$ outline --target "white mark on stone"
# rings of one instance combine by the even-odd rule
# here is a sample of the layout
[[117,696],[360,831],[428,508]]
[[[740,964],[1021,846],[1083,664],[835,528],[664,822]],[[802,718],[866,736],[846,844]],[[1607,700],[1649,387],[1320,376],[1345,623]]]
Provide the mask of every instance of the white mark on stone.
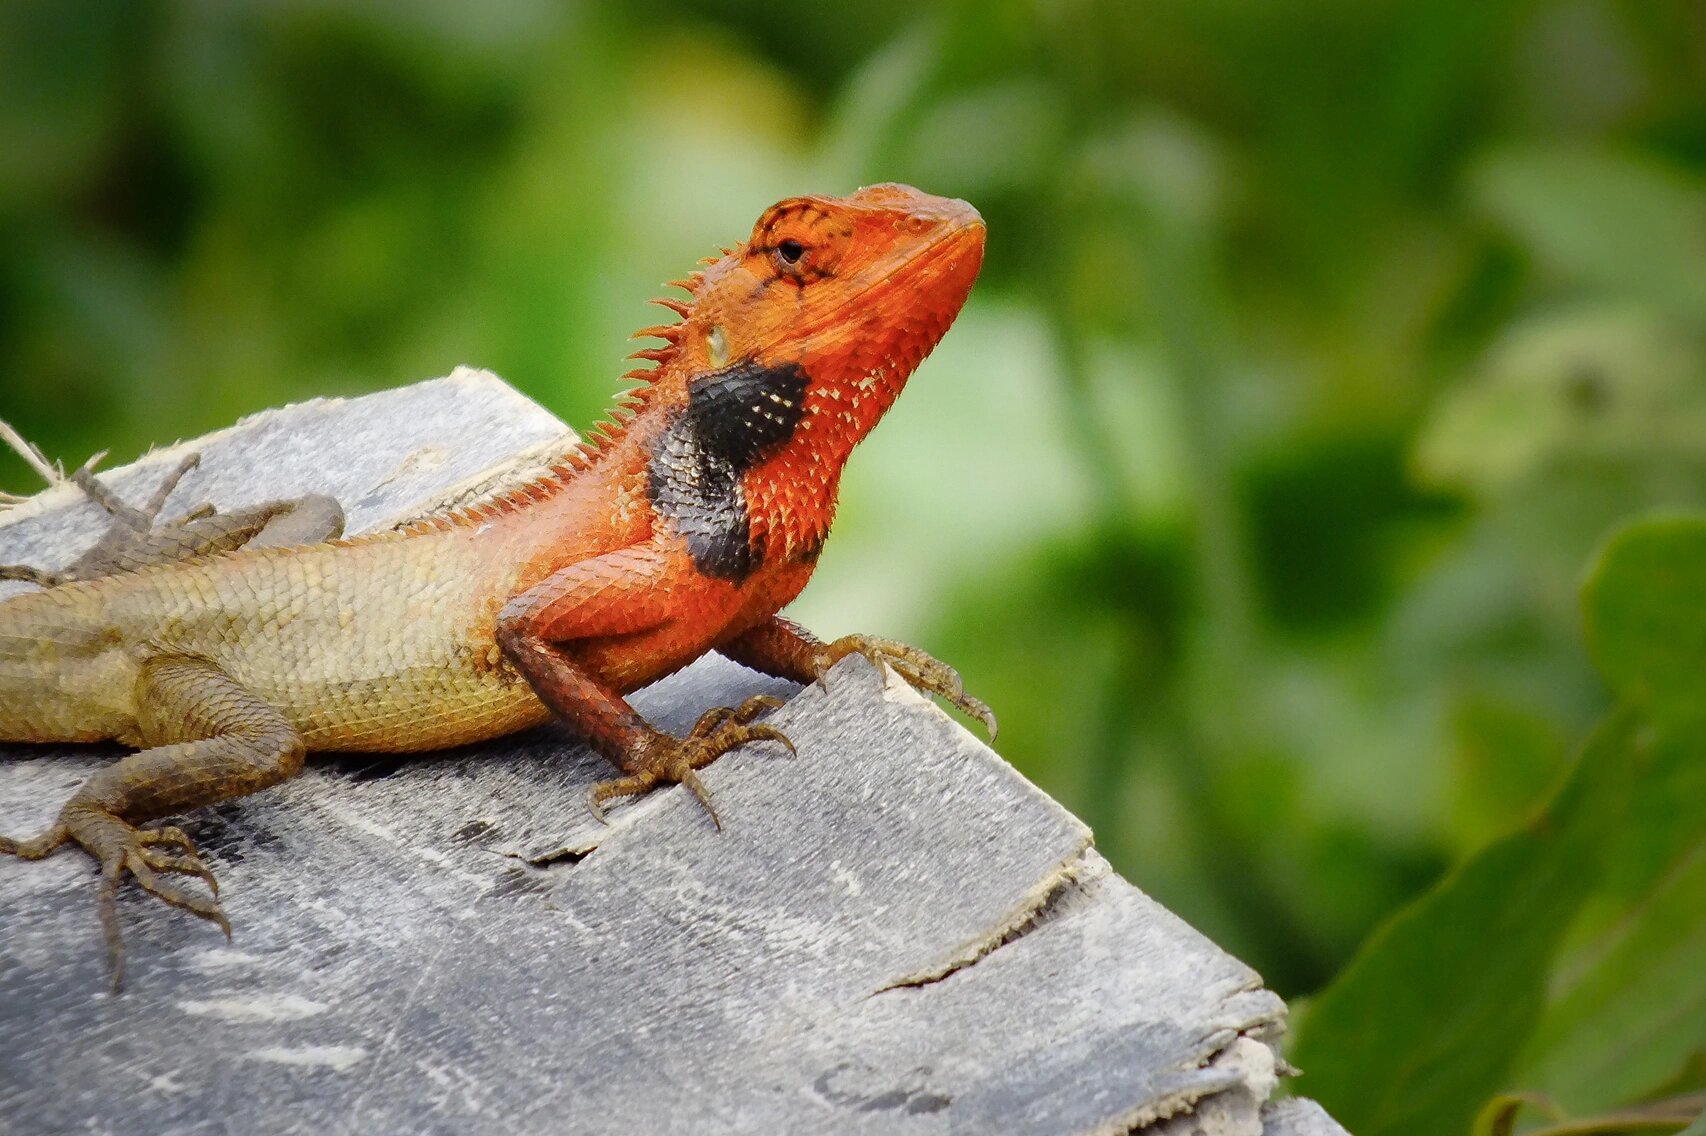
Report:
[[180,1002],[177,1008],[193,1016],[215,1018],[226,1021],[244,1023],[295,1021],[318,1015],[329,1009],[327,1005],[294,995],[284,994],[261,994],[245,997]]
[[831,862],[830,867],[833,879],[838,883],[849,896],[857,897],[863,893],[863,885],[855,874],[845,868],[839,859]]
[[165,1073],[148,1078],[148,1087],[154,1091],[169,1095],[174,1095],[185,1091],[190,1087],[178,1080],[175,1073]]
[[375,492],[393,483],[406,478],[412,478],[435,471],[445,464],[448,456],[443,448],[429,445],[417,448],[408,454],[387,474],[374,484],[371,491]]
[[328,802],[325,809],[353,828],[382,840],[408,853],[481,892],[491,887],[493,881],[457,867],[449,857],[435,849],[412,843],[387,826],[374,821],[355,810],[334,802]]
[[196,952],[189,957],[189,964],[201,970],[214,970],[254,965],[263,961],[260,957],[244,952],[227,948],[212,948]]
[[351,1046],[301,1046],[297,1047],[269,1047],[249,1051],[248,1058],[280,1064],[316,1068],[328,1068],[340,1071],[346,1071],[366,1058],[367,1052],[366,1048]]

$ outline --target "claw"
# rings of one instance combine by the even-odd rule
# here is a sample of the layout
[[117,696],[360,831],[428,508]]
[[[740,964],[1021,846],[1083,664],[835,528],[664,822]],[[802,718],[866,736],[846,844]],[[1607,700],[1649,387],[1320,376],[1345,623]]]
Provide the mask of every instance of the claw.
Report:
[[999,728],[996,717],[988,705],[966,693],[961,676],[951,667],[918,648],[893,640],[873,636],[849,635],[820,648],[817,665],[817,682],[822,686],[827,672],[835,663],[852,654],[859,654],[880,668],[886,665],[916,689],[941,698],[984,725],[993,741]]
[[610,782],[600,782],[591,787],[588,792],[586,802],[588,810],[597,822],[604,825],[608,825],[608,819],[602,803],[605,795],[601,792]]
[[195,876],[204,881],[215,898],[219,893],[217,881],[188,836],[179,828],[138,829],[108,813],[86,808],[62,814],[62,820],[40,835],[24,842],[0,835],[0,852],[32,860],[47,856],[63,844],[75,841],[97,858],[102,872],[98,896],[98,913],[108,950],[112,993],[121,992],[125,973],[125,952],[117,910],[118,887],[127,871],[144,890],[166,903],[218,925],[229,941],[232,927],[217,899],[197,895],[160,876],[172,872]]
[[756,695],[735,708],[717,707],[703,714],[687,737],[678,739],[657,733],[623,764],[632,771],[621,777],[597,783],[588,793],[588,809],[600,823],[607,823],[603,804],[610,799],[638,795],[661,783],[679,783],[686,787],[707,813],[720,831],[720,817],[697,770],[708,765],[728,751],[754,741],[774,741],[783,745],[793,754],[798,754],[793,743],[781,730],[771,725],[750,723],[750,718],[783,705],[781,700],[771,695]]
[[148,862],[146,851],[126,851],[121,862],[141,887],[170,905],[185,910],[219,926],[230,940],[232,927],[217,901],[193,894],[162,878]]
[[977,719],[984,725],[991,741],[995,740],[998,735],[999,725],[996,715],[986,703],[968,694],[962,694],[961,698],[954,703],[967,715]]
[[747,698],[741,705],[733,711],[736,720],[743,723],[750,722],[762,713],[778,710],[785,706],[785,700],[773,694],[757,694]]
[[768,740],[776,742],[784,746],[789,752],[791,757],[798,757],[797,748],[790,738],[778,728],[762,724],[745,726],[746,735],[742,744],[747,741]]
[[683,772],[680,781],[693,795],[709,815],[717,830],[721,831],[720,817],[711,801],[709,793],[702,780],[694,770],[690,768]]
[[219,893],[219,884],[211,871],[195,854],[183,855],[176,855],[147,848],[142,853],[144,862],[151,868],[157,871],[177,872],[198,877],[203,881],[216,898]]

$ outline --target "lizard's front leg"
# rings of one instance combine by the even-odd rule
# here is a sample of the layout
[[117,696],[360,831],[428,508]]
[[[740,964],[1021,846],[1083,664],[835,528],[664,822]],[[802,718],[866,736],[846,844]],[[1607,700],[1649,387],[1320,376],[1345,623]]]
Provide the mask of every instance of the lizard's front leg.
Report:
[[126,871],[154,896],[218,925],[230,936],[229,922],[215,899],[188,891],[163,876],[175,872],[199,876],[217,896],[217,883],[187,836],[178,828],[142,829],[140,824],[262,789],[297,773],[303,765],[304,741],[282,714],[205,660],[171,656],[154,658],[143,665],[136,693],[138,726],[146,747],[89,778],[66,803],[51,829],[31,841],[0,838],[0,850],[29,859],[41,858],[68,841],[78,843],[100,862],[102,878],[98,905],[111,959],[114,992],[122,986],[124,955],[116,908],[116,891]]
[[937,695],[984,724],[993,740],[998,727],[995,715],[986,704],[966,692],[960,675],[951,667],[918,648],[891,639],[855,634],[825,643],[803,627],[778,615],[719,646],[718,651],[731,659],[760,672],[802,683],[821,682],[831,667],[850,655],[861,654],[879,667],[887,665],[919,691]]
[[731,749],[758,739],[776,741],[793,751],[793,745],[780,730],[751,720],[781,703],[771,696],[755,696],[738,707],[707,710],[686,738],[677,739],[650,726],[617,691],[576,657],[577,641],[627,636],[636,640],[677,616],[668,580],[676,558],[648,545],[607,554],[571,565],[510,600],[499,616],[497,637],[502,650],[543,702],[561,719],[622,771],[625,776],[595,784],[589,795],[589,809],[602,821],[604,801],[642,793],[661,783],[679,782],[690,790],[720,829],[720,820],[696,771]]

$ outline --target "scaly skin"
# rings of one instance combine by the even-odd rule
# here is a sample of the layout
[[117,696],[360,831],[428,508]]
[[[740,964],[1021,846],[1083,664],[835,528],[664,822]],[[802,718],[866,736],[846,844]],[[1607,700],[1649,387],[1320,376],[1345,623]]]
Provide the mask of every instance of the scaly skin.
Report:
[[119,741],[140,750],[95,775],[70,799],[49,831],[28,842],[0,837],[0,850],[35,859],[73,841],[102,864],[101,910],[118,984],[123,972],[114,896],[124,872],[163,900],[230,929],[216,900],[163,877],[166,872],[214,878],[181,831],[137,826],[271,785],[298,772],[307,750],[411,752],[486,739],[542,722],[554,713],[623,771],[592,791],[591,806],[665,782],[683,782],[711,808],[695,770],[746,741],[788,739],[755,719],[774,699],[708,712],[685,740],[655,731],[622,698],[714,649],[756,669],[800,682],[819,680],[837,660],[855,652],[892,665],[907,680],[994,724],[949,668],[910,646],[856,635],[827,645],[775,614],[804,588],[830,527],[842,467],[958,313],[981,265],[985,227],[970,205],[884,184],[841,198],[793,197],[765,212],[748,241],[680,283],[692,301],[659,300],[684,318],[646,331],[665,345],[635,354],[654,361],[603,432],[564,456],[548,477],[471,508],[427,519],[401,531],[292,547],[245,548],[184,560],[184,539],[165,539],[175,561],[103,576],[106,567],[0,603],[0,740],[42,742]]

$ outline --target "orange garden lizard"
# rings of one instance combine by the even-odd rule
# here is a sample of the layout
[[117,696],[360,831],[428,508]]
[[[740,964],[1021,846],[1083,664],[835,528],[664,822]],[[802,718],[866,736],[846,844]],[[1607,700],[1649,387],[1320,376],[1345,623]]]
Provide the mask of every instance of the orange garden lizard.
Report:
[[[154,896],[230,930],[212,873],[182,830],[146,824],[273,785],[297,773],[308,751],[415,752],[486,739],[558,717],[622,771],[591,790],[590,805],[678,781],[712,807],[696,771],[733,747],[765,738],[793,747],[777,729],[755,719],[778,703],[764,696],[707,712],[682,740],[653,729],[623,697],[713,650],[767,674],[810,683],[851,653],[887,663],[908,681],[995,725],[949,667],[902,643],[855,634],[827,644],[777,614],[807,583],[831,524],[843,464],[957,316],[982,264],[985,225],[969,204],[884,184],[844,197],[787,198],[762,214],[748,240],[680,282],[689,300],[658,300],[682,319],[640,332],[663,343],[634,354],[652,362],[598,432],[555,460],[548,474],[481,502],[388,532],[343,539],[337,504],[321,497],[224,515],[206,509],[159,527],[153,521],[175,477],[140,511],[113,500],[86,467],[71,477],[114,515],[104,542],[65,573],[0,569],[47,586],[0,601],[0,741],[119,742],[138,749],[90,778],[35,839],[0,838],[0,850],[33,860],[74,842],[100,862],[99,910],[119,986],[123,961],[115,894],[125,873]],[[211,893],[184,886],[172,873],[200,877]]]

